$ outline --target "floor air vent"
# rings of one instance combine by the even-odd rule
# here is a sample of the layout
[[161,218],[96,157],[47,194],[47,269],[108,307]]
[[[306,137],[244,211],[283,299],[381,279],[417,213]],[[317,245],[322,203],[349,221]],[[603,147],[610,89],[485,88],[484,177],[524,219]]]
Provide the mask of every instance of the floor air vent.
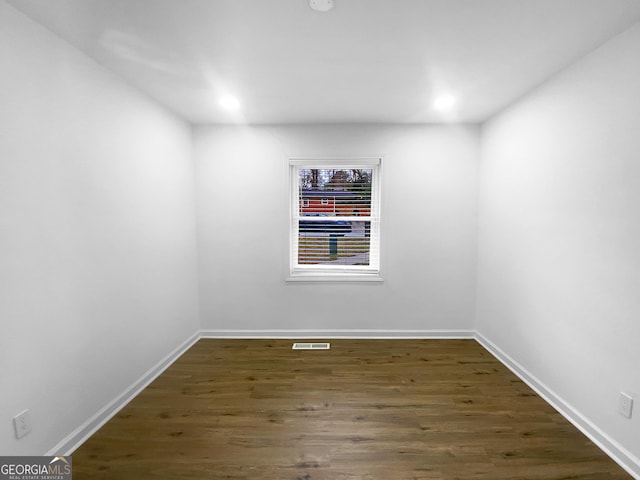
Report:
[[292,350],[326,350],[330,349],[330,343],[293,343]]

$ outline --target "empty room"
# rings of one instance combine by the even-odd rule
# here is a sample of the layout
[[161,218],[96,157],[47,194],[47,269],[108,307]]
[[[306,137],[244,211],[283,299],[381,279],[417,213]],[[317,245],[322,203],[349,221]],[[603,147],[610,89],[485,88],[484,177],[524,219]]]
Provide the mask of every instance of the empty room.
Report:
[[0,479],[100,479],[483,480],[640,479],[640,19],[640,0],[0,0]]

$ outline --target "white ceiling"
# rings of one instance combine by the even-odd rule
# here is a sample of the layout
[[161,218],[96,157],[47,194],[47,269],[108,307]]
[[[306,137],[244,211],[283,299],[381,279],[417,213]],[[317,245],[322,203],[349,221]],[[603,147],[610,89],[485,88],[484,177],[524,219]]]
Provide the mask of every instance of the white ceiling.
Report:
[[[326,14],[312,11],[307,0],[6,0],[12,5],[47,27],[179,115],[194,123],[298,123],[387,122],[402,123],[451,121],[480,122],[512,103],[531,89],[640,19],[640,0],[335,0],[335,8]],[[434,97],[446,91],[460,98],[453,112],[444,114],[431,108]],[[226,92],[239,96],[243,107],[233,114],[219,107],[217,98]]]

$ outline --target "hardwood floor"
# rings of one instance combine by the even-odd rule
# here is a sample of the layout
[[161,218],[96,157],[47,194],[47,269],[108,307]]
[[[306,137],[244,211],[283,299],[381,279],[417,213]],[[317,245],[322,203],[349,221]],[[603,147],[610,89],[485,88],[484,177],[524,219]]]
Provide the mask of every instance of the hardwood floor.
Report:
[[438,479],[535,480],[579,479],[586,480],[631,479],[628,475],[474,340],[333,340],[330,351],[291,351],[291,340],[201,340],[73,454],[74,479],[144,480],[149,479],[197,479],[372,480]]

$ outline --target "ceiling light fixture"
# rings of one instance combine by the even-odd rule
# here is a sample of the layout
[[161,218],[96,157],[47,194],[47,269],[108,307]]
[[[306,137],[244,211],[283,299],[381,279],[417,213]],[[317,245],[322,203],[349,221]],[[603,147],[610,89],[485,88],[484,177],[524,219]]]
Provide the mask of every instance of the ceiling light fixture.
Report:
[[440,111],[444,111],[452,109],[456,105],[457,101],[456,97],[452,95],[443,95],[436,98],[433,104],[433,109]]
[[235,97],[230,95],[226,95],[219,98],[218,102],[220,106],[227,110],[233,111],[234,110],[238,110],[240,107],[240,101]]
[[333,8],[334,4],[333,0],[309,0],[309,5],[313,10],[321,12],[327,12]]

